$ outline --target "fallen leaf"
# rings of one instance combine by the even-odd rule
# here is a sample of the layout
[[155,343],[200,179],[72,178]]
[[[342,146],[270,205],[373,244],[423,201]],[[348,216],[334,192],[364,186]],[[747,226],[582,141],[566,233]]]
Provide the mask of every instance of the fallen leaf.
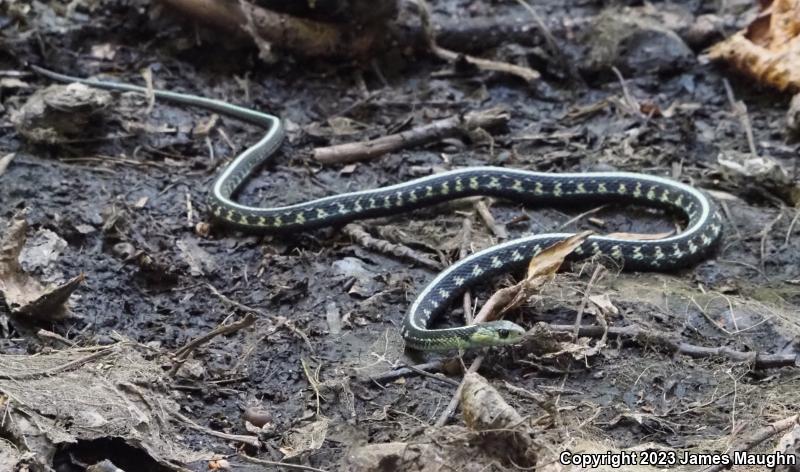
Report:
[[292,430],[287,436],[283,447],[280,447],[280,451],[288,458],[295,457],[305,452],[317,450],[322,446],[327,435],[329,420],[325,418],[321,419]]
[[800,0],[766,0],[761,2],[762,10],[756,19],[745,29],[711,47],[708,54],[708,59],[726,61],[741,72],[768,86],[784,91],[789,90],[796,91],[800,90]]
[[599,310],[601,314],[606,315],[611,314],[615,315],[619,314],[619,310],[611,301],[608,293],[598,295],[592,295],[588,297],[588,300]]
[[92,58],[104,60],[111,61],[115,58],[117,49],[116,47],[109,43],[93,45],[90,50],[90,54]]
[[0,176],[2,176],[11,162],[14,158],[16,154],[14,153],[9,153],[0,158]]
[[31,87],[28,83],[16,78],[10,77],[5,77],[0,80],[0,89],[26,89]]
[[537,452],[532,439],[532,432],[522,415],[506,402],[500,393],[483,377],[476,373],[468,373],[464,377],[460,400],[465,424],[472,430],[482,432],[481,447],[490,450],[502,450],[515,464],[526,468],[536,463]]
[[213,114],[206,119],[202,120],[193,128],[192,133],[195,136],[207,136],[210,132],[216,125],[219,120],[219,115]]
[[637,233],[621,232],[608,234],[607,237],[619,239],[639,241],[658,240],[666,238],[674,234],[674,232],[670,232],[656,233]]
[[206,251],[198,245],[195,241],[188,239],[183,239],[176,243],[182,258],[189,266],[191,275],[196,276],[200,276],[206,273],[212,273],[216,268],[216,263],[213,257]]
[[546,248],[530,260],[526,276],[524,280],[513,286],[501,289],[494,293],[487,301],[476,316],[474,322],[477,323],[496,319],[504,313],[517,307],[533,295],[546,283],[552,279],[568,255],[581,245],[592,232],[586,231],[573,235]]
[[537,277],[554,275],[563,263],[567,256],[569,255],[587,239],[593,233],[590,231],[585,231],[571,236],[548,247],[532,258],[529,264],[526,279],[530,281]]
[[66,303],[73,291],[85,280],[85,276],[81,274],[58,286],[46,288],[37,280],[25,273],[20,265],[19,258],[27,240],[26,233],[28,227],[24,212],[19,212],[12,218],[5,235],[0,243],[0,292],[3,296],[12,314],[26,316],[36,319],[50,321],[64,319],[70,317],[71,313]]

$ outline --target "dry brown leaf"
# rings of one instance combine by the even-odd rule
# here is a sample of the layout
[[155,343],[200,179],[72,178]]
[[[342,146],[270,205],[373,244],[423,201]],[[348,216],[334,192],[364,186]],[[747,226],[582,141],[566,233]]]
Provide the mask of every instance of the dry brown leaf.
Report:
[[536,451],[531,436],[532,432],[520,414],[506,402],[497,390],[488,383],[486,379],[476,373],[467,373],[465,377],[460,399],[465,423],[470,429],[483,432],[482,437],[482,447],[490,449],[500,448],[508,453],[515,464],[524,468],[536,463]]
[[[110,347],[80,348],[25,355],[0,354],[0,397],[5,419],[0,424],[1,444],[14,444],[17,451],[35,460],[35,464],[52,464],[54,454],[63,447],[83,441],[89,442],[112,437],[152,458],[166,470],[186,470],[175,466],[208,458],[208,452],[190,450],[180,441],[181,428],[170,421],[171,414],[178,411],[178,406],[166,390],[159,387],[166,382],[159,358],[153,359],[152,352],[135,345],[121,343]],[[0,470],[53,470],[48,467],[24,468],[5,468],[4,448],[0,447]]]
[[12,313],[16,315],[22,315],[41,320],[59,320],[69,317],[71,313],[66,305],[66,301],[74,290],[85,280],[85,276],[81,274],[61,285],[55,287],[45,288],[41,283],[24,272],[19,262],[19,256],[26,242],[27,222],[23,211],[15,215],[9,225],[7,231],[0,244],[0,291]]
[[591,231],[585,231],[571,236],[548,247],[532,258],[529,263],[526,280],[531,281],[537,277],[554,275],[569,254],[570,254],[588,238],[592,233]]
[[5,172],[11,162],[14,158],[16,154],[14,153],[9,153],[0,158],[0,176],[2,176]]
[[284,458],[288,458],[295,457],[304,453],[317,450],[321,447],[328,433],[329,420],[324,417],[313,422],[297,428],[293,429],[285,436],[284,445],[278,449],[284,454]]
[[526,278],[516,285],[498,290],[486,302],[474,320],[475,323],[496,319],[504,313],[517,307],[534,294],[539,288],[552,279],[568,255],[572,253],[593,232],[585,231],[571,236],[548,247],[532,258],[529,263]]
[[800,91],[800,0],[767,0],[761,2],[762,10],[759,15],[746,29],[715,45],[709,50],[708,57],[713,60],[726,61],[743,73],[752,77],[763,84],[784,91]]
[[608,234],[607,237],[612,238],[628,240],[641,241],[658,240],[666,238],[673,235],[675,233],[671,231],[670,232],[656,233],[635,233],[621,232]]
[[606,315],[611,314],[615,315],[619,314],[619,309],[611,301],[608,292],[600,295],[592,295],[588,297],[588,300],[599,310],[601,314]]

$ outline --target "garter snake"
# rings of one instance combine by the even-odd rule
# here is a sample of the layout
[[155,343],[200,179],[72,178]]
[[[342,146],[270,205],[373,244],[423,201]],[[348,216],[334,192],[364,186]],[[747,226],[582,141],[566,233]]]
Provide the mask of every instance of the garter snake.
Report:
[[[497,167],[473,167],[449,171],[381,188],[340,194],[292,205],[266,208],[245,206],[234,201],[232,196],[246,178],[278,149],[283,139],[283,126],[278,117],[218,100],[170,91],[153,90],[155,97],[208,109],[264,127],[267,133],[260,140],[237,156],[216,179],[210,192],[209,209],[215,220],[245,230],[266,233],[289,233],[342,224],[354,220],[395,214],[457,198],[482,195],[527,203],[551,203],[606,202],[631,203],[666,209],[682,214],[688,222],[684,232],[657,240],[633,240],[591,235],[570,256],[575,259],[603,255],[619,260],[626,269],[667,270],[685,267],[709,255],[722,232],[721,219],[714,205],[704,193],[688,185],[664,177],[622,172],[568,173],[551,174]],[[409,347],[425,350],[438,350],[512,344],[520,340],[525,331],[518,324],[503,320],[462,327],[431,329],[431,323],[468,287],[494,276],[524,267],[530,258],[552,244],[571,236],[568,232],[532,235],[487,248],[457,262],[439,274],[422,291],[411,306],[403,322],[402,333]],[[76,82],[103,89],[148,93],[146,88],[128,84],[72,77],[32,66],[36,72],[57,81]]]

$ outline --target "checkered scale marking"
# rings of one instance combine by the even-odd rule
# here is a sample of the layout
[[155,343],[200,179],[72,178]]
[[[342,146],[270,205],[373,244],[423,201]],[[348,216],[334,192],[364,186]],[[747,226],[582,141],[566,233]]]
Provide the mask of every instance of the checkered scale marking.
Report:
[[[665,178],[640,174],[617,172],[570,174],[549,174],[503,168],[473,167],[434,175],[383,188],[343,194],[280,208],[244,208],[225,204],[228,194],[212,199],[213,212],[221,219],[236,226],[269,232],[298,231],[349,222],[353,220],[395,214],[457,198],[478,195],[487,195],[525,203],[612,202],[632,203],[661,208],[682,214],[688,221],[687,229],[678,235],[658,240],[638,241],[595,236],[588,238],[572,255],[573,259],[597,256],[608,256],[621,262],[624,268],[637,270],[669,270],[689,265],[707,256],[719,239],[722,229],[720,217],[711,201],[701,192],[687,185]],[[540,234],[519,239],[481,251],[455,264],[437,276],[416,299],[403,322],[402,333],[409,347],[425,350],[437,350],[468,347],[475,328],[470,326],[429,330],[431,325],[467,287],[500,274],[523,268],[531,258],[543,249],[572,234]]]
[[[687,185],[668,179],[649,175],[615,172],[572,174],[548,174],[503,168],[477,167],[451,171],[382,188],[342,194],[289,206],[266,208],[244,206],[235,202],[231,196],[256,167],[268,159],[282,143],[283,129],[280,119],[272,115],[204,97],[155,89],[154,97],[208,109],[264,127],[266,131],[262,139],[239,155],[224,169],[212,187],[209,206],[215,219],[249,231],[266,232],[297,232],[366,218],[390,215],[452,199],[475,195],[485,195],[527,203],[599,202],[604,201],[642,204],[671,210],[683,214],[688,221],[687,228],[680,234],[659,240],[635,241],[596,236],[589,237],[571,256],[576,259],[598,255],[605,255],[619,260],[626,269],[666,270],[687,266],[707,256],[721,236],[721,219],[711,201],[701,192]],[[502,273],[523,267],[533,255],[571,234],[541,234],[529,236],[486,249],[460,261],[439,274],[415,300],[403,322],[402,333],[411,348],[435,350],[474,346],[473,340],[479,328],[475,326],[440,329],[428,329],[433,321],[469,286]],[[128,84],[72,77],[32,66],[35,71],[54,80],[79,83],[104,89],[149,93],[146,88]]]

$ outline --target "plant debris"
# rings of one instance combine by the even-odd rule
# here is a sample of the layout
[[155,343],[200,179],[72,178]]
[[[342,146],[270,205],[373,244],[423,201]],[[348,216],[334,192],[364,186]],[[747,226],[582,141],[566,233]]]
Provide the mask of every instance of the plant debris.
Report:
[[[19,212],[12,218],[0,243],[0,291],[12,313],[21,319],[29,321],[53,321],[62,320],[72,315],[67,303],[70,296],[85,280],[85,275],[81,274],[60,285],[46,287],[23,270],[19,261],[20,254],[26,246],[28,225],[24,212]],[[51,254],[41,254],[41,256],[31,256],[35,264],[49,265],[51,261],[52,249],[47,249]]]
[[746,28],[709,48],[708,57],[713,60],[726,61],[739,71],[766,85],[782,91],[800,91],[800,14],[800,0],[767,0],[759,2],[761,9],[756,19]]

